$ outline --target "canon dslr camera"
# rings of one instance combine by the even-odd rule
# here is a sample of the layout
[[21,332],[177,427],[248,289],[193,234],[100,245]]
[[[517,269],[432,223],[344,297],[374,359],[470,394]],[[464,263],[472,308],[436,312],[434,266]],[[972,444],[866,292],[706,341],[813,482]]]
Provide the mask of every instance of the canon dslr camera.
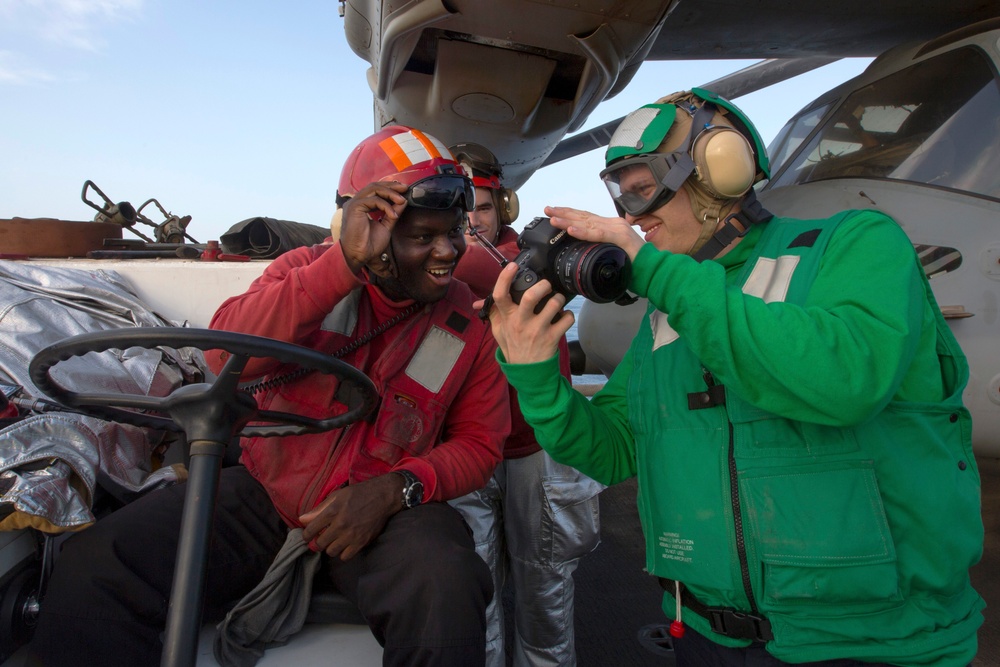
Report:
[[555,292],[563,294],[568,301],[578,294],[597,303],[616,301],[624,295],[631,275],[631,262],[624,250],[610,243],[591,243],[572,238],[566,231],[554,228],[547,217],[536,217],[526,225],[518,238],[519,253],[514,261],[519,267],[510,290],[512,301],[519,303],[524,292],[542,279],[548,279]]

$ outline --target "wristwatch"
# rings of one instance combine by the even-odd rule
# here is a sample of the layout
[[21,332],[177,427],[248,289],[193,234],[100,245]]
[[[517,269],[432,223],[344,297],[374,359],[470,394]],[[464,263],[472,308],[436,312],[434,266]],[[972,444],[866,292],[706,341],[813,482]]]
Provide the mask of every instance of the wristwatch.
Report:
[[402,492],[402,503],[405,508],[413,508],[423,503],[424,485],[411,471],[404,469],[393,470],[404,478],[404,486]]

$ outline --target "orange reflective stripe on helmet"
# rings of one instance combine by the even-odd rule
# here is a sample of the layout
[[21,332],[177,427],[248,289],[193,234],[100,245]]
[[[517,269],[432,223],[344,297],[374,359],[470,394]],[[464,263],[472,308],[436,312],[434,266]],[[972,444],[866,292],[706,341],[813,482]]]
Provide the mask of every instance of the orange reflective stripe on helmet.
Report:
[[412,129],[389,137],[379,142],[379,145],[394,164],[398,172],[405,171],[415,164],[439,158],[451,159],[450,153],[447,148],[436,139],[417,130]]

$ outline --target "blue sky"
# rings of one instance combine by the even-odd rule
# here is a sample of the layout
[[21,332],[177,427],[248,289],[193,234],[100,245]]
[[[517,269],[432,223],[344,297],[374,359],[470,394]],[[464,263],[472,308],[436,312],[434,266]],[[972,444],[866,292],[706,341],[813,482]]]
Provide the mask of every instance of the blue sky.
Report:
[[[0,0],[0,218],[35,216],[90,221],[96,213],[79,198],[85,180],[92,180],[114,201],[127,200],[136,206],[154,197],[171,213],[193,216],[187,231],[200,242],[217,238],[232,225],[248,217],[267,216],[326,226],[334,209],[334,194],[342,161],[353,146],[373,131],[371,95],[365,79],[366,64],[347,47],[336,0],[209,2],[189,0]],[[597,176],[603,165],[602,151],[593,151],[538,172],[519,192],[522,212],[518,228],[548,205],[571,205],[611,215],[613,208]],[[646,62],[624,93],[598,107],[587,122],[587,128],[612,120],[667,93],[700,85],[747,65],[753,61]],[[843,61],[736,100],[769,142],[788,117],[826,89],[862,71],[868,60]],[[152,207],[146,211],[157,223],[161,218]]]

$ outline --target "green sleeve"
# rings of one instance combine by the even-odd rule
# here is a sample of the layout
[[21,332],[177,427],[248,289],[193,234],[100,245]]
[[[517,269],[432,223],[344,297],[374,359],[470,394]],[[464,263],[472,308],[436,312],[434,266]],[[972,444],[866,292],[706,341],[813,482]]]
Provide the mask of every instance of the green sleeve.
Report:
[[570,382],[559,373],[557,355],[543,362],[528,364],[511,364],[506,362],[498,349],[497,358],[510,384],[517,390],[520,406],[525,419],[534,430],[537,441],[555,460],[577,469],[607,486],[635,476],[635,450],[631,430],[628,424],[626,402],[624,392],[631,365],[631,353],[627,354],[605,387],[590,400],[572,388]]
[[858,424],[883,408],[898,392],[905,374],[921,345],[925,356],[933,343],[922,332],[926,314],[920,264],[906,235],[893,220],[879,213],[870,211],[855,213],[840,224],[830,241],[806,303],[800,305],[782,302],[765,303],[762,299],[744,294],[734,282],[741,265],[726,267],[726,257],[699,264],[689,257],[644,247],[635,258],[632,287],[668,316],[669,325],[679,333],[714,377],[753,405],[787,418],[839,426]]

